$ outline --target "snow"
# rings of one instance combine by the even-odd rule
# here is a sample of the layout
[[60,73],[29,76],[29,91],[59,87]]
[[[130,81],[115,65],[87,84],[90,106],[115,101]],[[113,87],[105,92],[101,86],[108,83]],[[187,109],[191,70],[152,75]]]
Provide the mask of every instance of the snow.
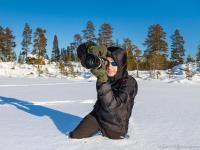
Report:
[[[71,62],[73,66],[75,74],[78,70],[79,73],[74,76],[70,75],[66,76],[62,74],[59,68],[59,65],[55,63],[46,63],[46,65],[40,65],[40,70],[42,70],[42,72],[39,76],[38,71],[38,66],[36,65],[20,64],[16,62],[0,62],[0,77],[23,78],[36,78],[40,77],[47,78],[56,78],[61,79],[59,78],[74,79],[78,79],[82,80],[86,79],[89,81],[93,81],[97,79],[91,74],[89,70],[82,67],[80,63],[75,62]],[[200,84],[200,66],[196,63],[190,63],[188,64],[189,68],[194,75],[189,79],[186,78],[186,69],[187,65],[185,64],[178,65],[173,68],[172,67],[173,74],[171,78],[169,78],[168,70],[156,70],[155,72],[159,71],[161,73],[160,74],[157,80],[159,80],[163,82],[172,83],[183,83],[196,84]],[[152,80],[152,78],[150,75],[150,71],[139,71],[139,76],[138,80]],[[134,76],[135,78],[136,76],[136,70],[134,71],[129,71],[129,74]],[[69,70],[69,68],[65,67],[66,70]]]
[[[61,150],[67,149],[72,150],[91,150],[113,149],[136,150],[185,149],[200,149],[200,119],[199,114],[200,98],[199,94],[200,82],[200,67],[195,62],[188,65],[190,70],[195,73],[190,79],[186,79],[186,64],[179,65],[172,68],[173,75],[170,79],[167,70],[159,70],[160,74],[159,79],[151,79],[149,71],[139,71],[139,78],[136,78],[139,85],[138,95],[136,97],[132,115],[130,119],[128,133],[131,138],[120,140],[111,140],[98,134],[90,138],[75,140],[77,139],[69,139],[67,133],[74,129],[85,115],[87,115],[92,109],[97,97],[96,88],[96,78],[86,69],[80,66],[80,64],[72,62],[75,72],[79,71],[79,75],[73,76],[66,76],[62,75],[56,63],[41,65],[42,74],[38,75],[37,66],[25,64],[19,64],[15,62],[0,62],[0,139],[1,149],[6,150]],[[130,71],[129,74],[136,77],[136,71]]]
[[97,134],[91,138],[81,139],[69,139],[66,133],[75,128],[82,118],[91,111],[96,99],[95,80],[68,78],[49,78],[39,77],[35,78],[23,77],[0,77],[0,137],[1,149],[6,150],[46,150],[63,150],[67,149],[72,150],[91,150],[114,149],[135,150],[178,149],[184,148],[187,149],[192,148],[200,149],[200,120],[199,113],[200,99],[199,92],[200,84],[168,82],[164,82],[161,80],[147,80],[137,79],[139,86],[138,94],[136,97],[132,115],[130,119],[129,130],[130,139],[116,140],[112,140]]

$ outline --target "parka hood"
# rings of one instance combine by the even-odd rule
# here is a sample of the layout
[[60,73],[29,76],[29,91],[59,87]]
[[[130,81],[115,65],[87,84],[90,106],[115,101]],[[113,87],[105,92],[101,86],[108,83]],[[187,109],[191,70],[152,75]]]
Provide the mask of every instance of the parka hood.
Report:
[[109,77],[109,81],[112,82],[120,80],[124,80],[123,79],[128,76],[127,65],[127,55],[125,50],[119,47],[108,47],[108,49],[107,56],[112,57],[117,64],[118,66],[118,70],[115,76],[113,77]]

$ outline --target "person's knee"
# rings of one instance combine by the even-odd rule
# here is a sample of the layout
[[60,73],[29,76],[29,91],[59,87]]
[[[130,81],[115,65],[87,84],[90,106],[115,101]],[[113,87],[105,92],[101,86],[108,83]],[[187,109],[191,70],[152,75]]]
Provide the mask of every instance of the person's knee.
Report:
[[84,118],[74,130],[70,132],[69,137],[70,138],[78,139],[91,137],[92,136],[97,132],[99,131],[99,125],[95,117],[91,115],[88,115],[84,117]]
[[69,134],[69,138],[74,139],[78,139],[85,138],[80,135],[75,133],[77,132],[73,133],[75,132],[70,132]]

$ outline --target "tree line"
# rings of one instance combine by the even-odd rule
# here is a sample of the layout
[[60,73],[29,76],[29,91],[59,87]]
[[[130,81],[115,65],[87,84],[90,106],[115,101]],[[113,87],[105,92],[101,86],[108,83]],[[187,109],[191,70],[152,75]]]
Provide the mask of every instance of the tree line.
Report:
[[[100,45],[105,45],[106,47],[115,46],[119,46],[123,48],[127,51],[128,59],[128,70],[160,70],[167,69],[171,68],[176,65],[185,63],[185,51],[186,51],[184,46],[185,42],[183,37],[177,28],[171,36],[171,40],[170,47],[166,40],[166,33],[161,25],[157,24],[150,25],[147,32],[147,36],[143,43],[145,48],[142,54],[142,50],[138,48],[130,38],[124,38],[121,44],[117,39],[113,41],[113,27],[108,23],[104,23],[101,25],[96,36],[96,29],[92,21],[90,19],[86,24],[85,30],[84,28],[81,34],[77,33],[74,35],[73,40],[67,47],[63,48],[59,48],[59,41],[57,35],[54,35],[54,38],[52,42],[52,48],[50,58],[47,54],[47,50],[46,47],[47,43],[46,30],[40,27],[36,28],[35,32],[33,34],[31,28],[28,23],[25,24],[24,29],[22,35],[22,40],[21,44],[22,48],[17,58],[14,48],[16,47],[15,38],[12,31],[9,27],[4,28],[0,25],[0,60],[4,62],[13,61],[18,60],[19,63],[38,64],[38,65],[45,64],[44,60],[46,59],[52,62],[57,62],[55,63],[64,62],[79,61],[77,57],[76,50],[79,45],[84,42],[88,41],[92,41]],[[200,44],[197,49],[197,53],[195,58],[192,58],[190,54],[187,57],[186,62],[200,62]],[[30,53],[36,57],[34,58],[28,57]],[[29,48],[32,44],[32,50]]]

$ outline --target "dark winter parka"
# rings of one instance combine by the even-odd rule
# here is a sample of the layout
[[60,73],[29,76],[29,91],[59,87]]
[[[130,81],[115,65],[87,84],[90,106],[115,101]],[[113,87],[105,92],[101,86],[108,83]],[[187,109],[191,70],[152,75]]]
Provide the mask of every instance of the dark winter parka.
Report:
[[118,133],[123,136],[125,136],[128,130],[129,119],[131,115],[133,106],[134,104],[134,99],[137,93],[138,87],[136,80],[131,76],[128,75],[127,68],[127,58],[126,51],[121,48],[117,47],[109,47],[108,50],[108,56],[112,57],[117,64],[118,66],[118,70],[115,76],[111,78],[109,76],[109,78],[108,82],[103,83],[97,82],[96,84],[97,96],[97,100],[94,106],[94,111],[96,115],[98,121],[100,125],[103,130],[108,130],[112,132]]

